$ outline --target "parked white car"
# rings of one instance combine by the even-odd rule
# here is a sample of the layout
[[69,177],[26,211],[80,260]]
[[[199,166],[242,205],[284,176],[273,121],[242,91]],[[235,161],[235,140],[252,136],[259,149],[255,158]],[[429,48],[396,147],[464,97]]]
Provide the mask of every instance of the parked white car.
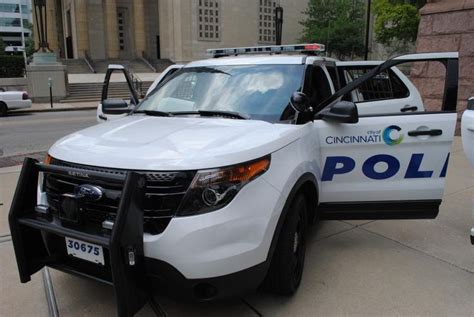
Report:
[[32,102],[28,95],[26,91],[0,91],[0,116],[5,116],[8,111],[12,110],[28,108],[32,107]]
[[[209,50],[214,58],[189,63],[151,91],[131,112],[127,101],[103,98],[101,107],[104,115],[126,115],[63,137],[52,146],[44,163],[26,158],[9,215],[10,228],[21,280],[24,284],[44,265],[114,285],[119,316],[131,315],[141,308],[153,289],[172,295],[204,301],[240,294],[258,288],[284,295],[295,293],[303,277],[307,228],[318,219],[431,219],[437,216],[443,197],[445,179],[457,118],[458,53],[409,54],[380,63],[344,64],[317,54],[325,47],[319,43]],[[420,61],[437,61],[446,66],[447,83],[440,112],[424,108],[418,93],[395,66]]]

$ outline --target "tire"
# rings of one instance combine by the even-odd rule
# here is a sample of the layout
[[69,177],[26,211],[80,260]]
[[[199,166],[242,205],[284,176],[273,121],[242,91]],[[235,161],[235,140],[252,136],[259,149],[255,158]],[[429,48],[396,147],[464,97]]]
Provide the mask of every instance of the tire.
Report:
[[300,284],[302,277],[304,265],[306,244],[307,220],[307,204],[303,195],[299,193],[292,202],[289,209],[280,233],[275,251],[273,255],[267,275],[262,285],[262,289],[269,292],[284,295],[293,295],[297,290]]
[[6,116],[8,109],[7,105],[5,103],[1,102],[0,103],[0,117],[5,116]]

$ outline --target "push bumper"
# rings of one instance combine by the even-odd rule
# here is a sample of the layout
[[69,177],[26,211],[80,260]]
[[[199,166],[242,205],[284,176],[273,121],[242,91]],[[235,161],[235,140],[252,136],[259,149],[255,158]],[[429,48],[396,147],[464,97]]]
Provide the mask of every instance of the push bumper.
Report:
[[[145,276],[145,259],[143,253],[143,207],[145,178],[138,173],[130,172],[125,176],[112,175],[96,172],[89,176],[106,181],[123,184],[123,190],[114,226],[110,235],[106,235],[87,233],[64,227],[46,214],[41,214],[35,211],[37,203],[37,187],[40,172],[67,175],[72,172],[80,176],[83,171],[67,167],[44,165],[31,158],[26,158],[24,162],[9,214],[10,229],[21,282],[25,283],[31,280],[31,275],[46,266],[98,280],[113,285],[117,304],[117,312],[119,316],[130,316],[137,312],[148,300],[150,291],[149,284]],[[64,249],[65,243],[60,247],[55,247],[55,241],[64,241],[64,236],[77,239],[102,246],[104,251],[105,265],[98,270],[97,265],[76,259],[68,256]]]

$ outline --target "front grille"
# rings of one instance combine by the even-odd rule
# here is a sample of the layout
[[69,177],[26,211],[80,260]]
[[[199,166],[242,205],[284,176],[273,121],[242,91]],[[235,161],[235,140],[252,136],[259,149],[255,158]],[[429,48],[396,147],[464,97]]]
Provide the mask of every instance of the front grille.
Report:
[[[120,200],[123,184],[109,183],[98,180],[88,179],[86,180],[78,177],[52,174],[46,174],[44,182],[44,191],[53,214],[59,217],[63,196],[74,193],[75,186],[86,184],[100,186],[103,191],[103,197],[97,201],[79,201],[80,217],[79,222],[62,221],[64,226],[78,227],[82,230],[94,232],[102,231],[102,222],[107,219],[114,220]],[[136,171],[146,175],[146,184],[144,206],[144,231],[153,234],[158,234],[164,231],[170,220],[174,217],[181,202],[196,172],[192,171],[162,172]],[[53,159],[51,164],[96,172],[125,175],[126,170],[99,167],[76,164]]]

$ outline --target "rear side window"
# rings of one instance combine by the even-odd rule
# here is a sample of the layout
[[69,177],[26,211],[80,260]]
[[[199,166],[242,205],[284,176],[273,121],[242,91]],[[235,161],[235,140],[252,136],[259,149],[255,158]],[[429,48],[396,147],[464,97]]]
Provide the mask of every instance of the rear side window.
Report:
[[[389,99],[394,99],[405,98],[409,96],[409,90],[396,74],[391,70],[387,70],[382,72],[358,87],[352,97],[355,102],[365,102]],[[366,74],[372,68],[348,68],[344,70],[347,83],[360,77]]]

